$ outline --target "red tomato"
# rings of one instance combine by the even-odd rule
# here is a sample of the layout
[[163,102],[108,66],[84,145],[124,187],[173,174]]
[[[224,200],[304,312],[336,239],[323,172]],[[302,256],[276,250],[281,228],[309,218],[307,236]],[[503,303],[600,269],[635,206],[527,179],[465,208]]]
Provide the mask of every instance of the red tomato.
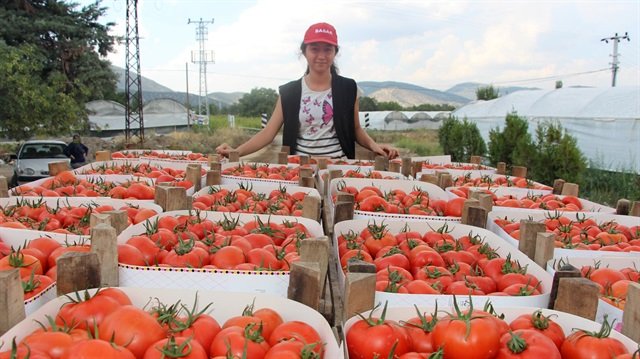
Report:
[[[269,344],[273,346],[282,341],[292,340],[300,341],[308,345],[316,343],[322,343],[320,336],[314,328],[304,322],[298,321],[289,321],[283,323],[275,328],[268,340]],[[313,347],[313,351],[321,356],[324,349],[322,345],[317,345]]]
[[552,359],[560,359],[562,358],[558,349],[550,338],[535,330],[529,329],[519,329],[509,333],[505,333],[501,338],[500,343],[500,349],[495,359],[537,359],[541,358]]
[[421,313],[417,307],[416,308],[417,316],[410,319],[406,322],[402,323],[409,337],[412,350],[416,352],[427,353],[433,352],[434,349],[432,343],[431,334],[438,320],[436,311],[435,315],[428,315]]
[[445,209],[445,216],[456,217],[461,217],[462,213],[463,206],[466,199],[465,198],[457,197],[459,198],[452,199],[447,202]]
[[65,352],[61,359],[135,359],[136,357],[131,351],[108,341],[99,339],[90,339],[76,342]]
[[270,347],[266,340],[260,334],[259,330],[254,330],[252,324],[244,328],[234,326],[221,330],[214,339],[210,347],[210,357],[229,355],[240,358],[244,357],[249,358],[263,358],[266,354]]
[[100,290],[92,296],[85,291],[83,298],[79,294],[71,301],[62,306],[55,318],[56,325],[75,325],[77,329],[84,329],[92,331],[101,324],[105,317],[123,305],[122,303],[111,295],[114,291]]
[[144,353],[143,359],[159,359],[172,358],[195,359],[207,359],[208,356],[205,350],[199,342],[190,337],[178,337],[172,336],[169,338],[163,338],[152,344]]
[[372,311],[368,318],[361,319],[354,323],[347,333],[346,340],[350,358],[356,359],[373,358],[377,357],[384,358],[390,357],[391,348],[395,346],[394,354],[399,356],[410,351],[410,340],[406,330],[394,321],[385,320],[386,309],[386,305],[380,318],[372,318]]
[[563,330],[560,325],[553,321],[548,317],[543,315],[542,310],[536,310],[534,313],[521,315],[515,319],[510,323],[510,327],[512,330],[525,329],[533,329],[538,331],[550,338],[559,350],[565,339],[565,335]]
[[159,340],[166,336],[166,332],[156,320],[153,316],[143,310],[130,305],[124,305],[112,311],[102,322],[99,326],[99,333],[100,339],[110,341],[117,345],[125,346],[129,350],[138,358],[142,358],[147,348]]
[[576,330],[566,338],[560,349],[563,359],[585,359],[608,358],[627,353],[629,352],[621,342],[614,338],[609,337],[613,326],[605,319],[599,332],[590,332],[583,330]]

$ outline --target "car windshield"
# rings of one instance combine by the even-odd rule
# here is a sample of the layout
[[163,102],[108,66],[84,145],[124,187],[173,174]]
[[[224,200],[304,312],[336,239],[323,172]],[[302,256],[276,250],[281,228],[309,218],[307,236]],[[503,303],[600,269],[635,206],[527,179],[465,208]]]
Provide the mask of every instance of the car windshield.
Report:
[[25,144],[21,150],[19,155],[19,159],[27,159],[50,158],[63,158],[67,157],[63,153],[66,146],[64,144],[52,143],[39,143],[35,144]]

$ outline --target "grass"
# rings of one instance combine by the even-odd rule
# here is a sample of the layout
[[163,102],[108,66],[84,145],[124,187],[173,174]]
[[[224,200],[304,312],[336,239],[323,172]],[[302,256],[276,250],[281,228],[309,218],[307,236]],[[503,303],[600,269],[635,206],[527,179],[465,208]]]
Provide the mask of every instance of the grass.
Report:
[[584,180],[580,184],[580,196],[594,202],[603,204],[608,206],[615,207],[618,200],[624,198],[633,201],[640,201],[640,176],[637,172],[627,169],[621,169],[618,171],[612,171],[602,170],[592,167],[587,169],[585,175],[583,176]]
[[443,151],[438,142],[437,134],[437,130],[429,130],[421,129],[419,130],[395,131],[386,131],[372,130],[368,131],[369,135],[377,142],[382,143],[388,143],[392,144],[400,150],[402,156],[419,156],[442,155]]
[[[243,117],[235,116],[235,126],[238,128],[252,128],[261,129],[261,117]],[[221,128],[229,128],[229,124],[227,115],[211,115],[210,118],[210,128],[214,130]]]

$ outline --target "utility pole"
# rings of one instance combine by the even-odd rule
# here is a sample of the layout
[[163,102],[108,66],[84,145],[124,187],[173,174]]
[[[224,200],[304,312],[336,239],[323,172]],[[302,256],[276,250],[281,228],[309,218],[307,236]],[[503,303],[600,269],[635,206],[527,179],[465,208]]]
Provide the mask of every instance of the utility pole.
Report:
[[125,93],[126,97],[125,132],[126,143],[129,145],[135,143],[142,149],[144,141],[143,105],[141,79],[139,38],[138,27],[138,0],[127,0],[126,29],[126,36],[125,40],[126,44]]
[[186,84],[186,103],[185,105],[187,109],[187,122],[188,128],[191,128],[191,114],[189,96],[189,83],[188,78],[189,80],[188,67],[188,62],[185,62],[185,66]]
[[627,39],[625,40],[630,41],[627,31],[624,35],[618,35],[618,33],[615,33],[615,36],[601,39],[601,40],[608,44],[611,40],[613,44],[613,50],[612,59],[613,59],[611,63],[612,67],[611,66],[612,72],[612,87],[616,87],[616,78],[619,66],[618,55],[619,57],[618,48],[618,43],[622,40]]
[[209,107],[207,83],[207,76],[206,69],[207,63],[214,63],[214,52],[205,50],[205,43],[207,39],[208,30],[207,27],[208,24],[213,24],[214,20],[205,21],[201,18],[197,21],[188,20],[188,24],[194,23],[197,25],[196,30],[196,39],[199,43],[199,49],[197,53],[192,50],[191,57],[191,62],[199,64],[199,86],[198,109],[198,115],[206,115],[207,120],[208,122],[210,112]]

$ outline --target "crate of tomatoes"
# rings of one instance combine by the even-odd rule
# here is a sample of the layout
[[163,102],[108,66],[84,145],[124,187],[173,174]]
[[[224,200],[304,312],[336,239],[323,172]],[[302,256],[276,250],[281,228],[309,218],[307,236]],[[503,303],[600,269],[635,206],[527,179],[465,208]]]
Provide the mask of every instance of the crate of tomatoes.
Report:
[[630,283],[640,283],[640,257],[628,257],[624,258],[603,256],[596,258],[562,258],[550,260],[547,265],[547,269],[552,275],[564,265],[571,265],[579,269],[582,277],[589,279],[598,285],[599,289],[599,301],[596,316],[596,322],[603,322],[605,315],[611,320],[615,319],[618,324],[613,327],[616,329],[620,329],[622,322],[623,312],[626,303],[628,287]]
[[460,187],[464,186],[469,187],[482,187],[486,188],[503,187],[511,187],[541,190],[553,190],[550,186],[522,177],[494,174],[490,174],[479,176],[474,176],[470,174],[467,174],[459,176],[453,178],[453,185],[456,187]]
[[194,194],[193,205],[194,209],[209,211],[266,214],[289,216],[302,216],[304,202],[304,198],[308,196],[315,197],[320,203],[320,195],[316,189],[286,184],[240,182],[228,185],[207,186]]
[[611,329],[611,321],[601,324],[567,313],[552,310],[499,305],[491,306],[466,306],[438,302],[438,306],[409,306],[397,308],[380,307],[349,319],[344,326],[346,344],[350,359],[367,358],[459,358],[472,359],[517,358],[579,359],[588,358],[631,358],[634,353],[638,354],[638,343]]
[[299,259],[298,242],[324,235],[319,222],[300,217],[261,215],[190,210],[165,212],[137,225],[129,227],[118,236],[118,245],[120,284],[124,286],[175,288],[193,288],[247,292],[270,293],[286,296],[289,278],[289,265]]
[[327,169],[318,171],[318,186],[324,196],[328,193],[329,177],[331,171],[340,171],[340,177],[346,178],[382,179],[393,180],[403,179],[406,180],[407,178],[401,174],[396,172],[374,170],[373,167],[347,166],[339,166],[335,167],[329,166]]
[[437,172],[448,172],[453,177],[463,177],[467,176],[472,178],[476,178],[488,175],[492,175],[496,173],[496,169],[495,168],[479,164],[451,162],[445,163],[424,162],[420,174],[434,174]]
[[[499,305],[530,306],[544,306],[548,304],[552,278],[545,270],[493,233],[481,228],[461,224],[430,220],[412,221],[358,219],[335,224],[334,239],[343,271],[351,258],[373,263],[376,267],[376,285],[375,302],[388,301],[389,306],[404,306],[414,304],[429,305],[438,300],[449,300],[452,295],[469,295],[478,306],[489,300]],[[338,278],[343,282],[344,274]]]
[[222,185],[232,184],[240,182],[265,183],[283,183],[297,185],[299,180],[301,167],[311,168],[315,175],[315,165],[302,165],[293,164],[283,165],[279,164],[259,163],[227,162],[222,164],[221,181]]
[[220,358],[279,359],[287,357],[329,358],[336,359],[344,357],[326,320],[317,312],[297,302],[271,295],[210,291],[127,288],[96,289],[73,293],[54,299],[12,328],[0,338],[2,344],[0,358],[56,358],[67,359],[90,358],[116,358],[123,359],[146,358],[186,358],[197,359]]
[[633,256],[637,256],[640,252],[640,217],[626,216],[603,213],[589,213],[533,210],[529,211],[515,211],[505,208],[496,208],[488,214],[487,228],[509,242],[512,246],[518,246],[521,220],[531,220],[545,224],[546,232],[552,232],[556,234],[554,258],[567,257]]
[[355,199],[354,218],[369,218],[415,220],[436,219],[447,221],[460,221],[464,200],[446,192],[438,186],[428,183],[409,180],[395,180],[348,178],[337,178],[332,180],[330,184],[331,204],[332,212],[335,207],[338,192],[344,192],[352,194]]

